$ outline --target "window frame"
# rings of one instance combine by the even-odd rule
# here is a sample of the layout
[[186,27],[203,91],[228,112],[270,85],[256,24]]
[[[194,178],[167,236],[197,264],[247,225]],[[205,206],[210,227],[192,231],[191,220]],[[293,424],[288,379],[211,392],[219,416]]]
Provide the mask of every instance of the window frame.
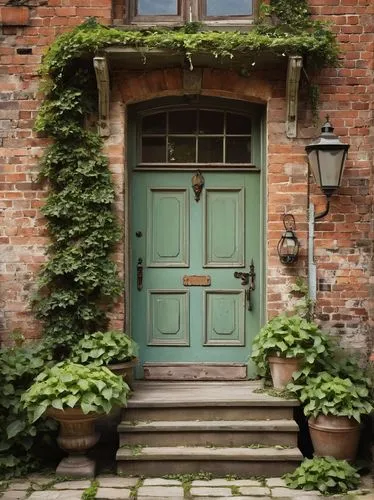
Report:
[[175,24],[182,23],[186,22],[187,18],[187,12],[186,7],[189,1],[190,0],[177,0],[178,10],[178,15],[138,15],[136,11],[137,5],[137,0],[126,0],[126,23],[135,24],[152,24],[156,23],[167,24]]
[[238,15],[216,16],[207,16],[207,0],[194,0],[197,5],[197,20],[198,20],[204,23],[210,23],[221,22],[241,24],[246,23],[250,23],[252,24],[256,15],[255,5],[257,4],[256,0],[252,0],[252,15]]
[[152,25],[156,24],[165,25],[179,25],[190,21],[203,23],[207,27],[211,26],[215,28],[230,26],[234,27],[241,26],[247,27],[253,25],[255,20],[258,16],[259,0],[252,0],[252,16],[206,16],[207,9],[206,0],[177,0],[179,15],[138,15],[136,11],[137,0],[125,0],[125,24],[130,25]]
[[[185,169],[208,168],[214,170],[224,169],[232,172],[236,168],[243,170],[247,169],[252,170],[256,167],[256,159],[257,154],[255,141],[259,140],[258,131],[254,127],[258,128],[256,113],[252,113],[236,109],[227,108],[223,106],[215,108],[208,105],[203,104],[191,106],[186,105],[172,106],[168,106],[147,110],[137,115],[136,128],[137,143],[135,167],[136,170],[152,169],[177,170]],[[155,115],[159,113],[168,113],[176,111],[190,111],[192,110],[198,113],[202,111],[209,111],[222,113],[224,122],[222,133],[200,133],[198,128],[194,134],[184,134],[170,133],[168,123],[168,116],[166,119],[166,128],[165,133],[143,133],[142,122],[143,118],[147,116]],[[178,161],[174,162],[168,160],[168,143],[169,137],[193,137],[196,139],[195,148],[195,162],[182,162]],[[165,162],[142,162],[142,137],[166,137]],[[222,162],[199,162],[198,159],[199,152],[198,143],[200,137],[212,138],[217,137],[222,138],[223,141]],[[226,138],[239,137],[249,138],[251,144],[250,161],[246,162],[226,162],[227,145]],[[250,119],[251,125],[250,133],[227,133],[227,114],[240,115]]]

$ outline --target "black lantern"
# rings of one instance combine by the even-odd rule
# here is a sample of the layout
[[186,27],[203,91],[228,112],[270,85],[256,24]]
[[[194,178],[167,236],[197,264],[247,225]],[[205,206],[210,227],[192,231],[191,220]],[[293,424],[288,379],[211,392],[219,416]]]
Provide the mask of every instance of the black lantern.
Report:
[[283,223],[286,231],[285,232],[280,239],[277,246],[278,255],[282,264],[291,264],[297,261],[300,244],[294,232],[296,227],[294,216],[290,214],[285,214],[283,217]]
[[305,147],[308,157],[309,164],[315,180],[327,197],[329,198],[338,187],[340,186],[343,172],[345,159],[350,146],[341,142],[339,138],[333,133],[334,129],[329,121],[328,115],[326,121],[321,130],[321,135],[312,143]]

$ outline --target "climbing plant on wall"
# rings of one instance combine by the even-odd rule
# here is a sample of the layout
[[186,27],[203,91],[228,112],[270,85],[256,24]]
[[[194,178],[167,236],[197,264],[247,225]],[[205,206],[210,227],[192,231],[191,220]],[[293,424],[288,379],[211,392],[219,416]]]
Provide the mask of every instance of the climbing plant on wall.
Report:
[[123,290],[110,254],[121,235],[112,208],[115,196],[107,161],[102,151],[102,139],[87,126],[87,118],[96,112],[97,92],[92,57],[107,46],[135,47],[145,54],[149,48],[167,49],[184,54],[192,67],[194,55],[209,52],[218,58],[253,60],[267,51],[281,57],[300,54],[319,67],[333,65],[337,62],[338,51],[334,36],[325,25],[311,20],[305,0],[274,0],[272,4],[264,8],[256,26],[248,33],[201,31],[201,25],[190,23],[177,29],[122,30],[103,26],[90,19],[75,29],[58,37],[45,55],[41,68],[45,97],[36,122],[36,131],[52,139],[41,161],[41,175],[49,184],[49,195],[43,209],[51,239],[47,261],[40,273],[37,292],[33,302],[36,315],[44,324],[44,333],[60,341],[70,342],[88,333],[105,328],[108,308]]
[[102,154],[102,142],[96,133],[84,127],[85,117],[94,110],[94,98],[87,89],[93,88],[92,70],[81,65],[79,69],[73,68],[65,74],[63,79],[51,81],[46,100],[42,106],[36,122],[36,130],[54,139],[52,145],[48,147],[41,161],[41,176],[48,180],[50,190],[43,212],[47,219],[47,225],[52,240],[48,250],[48,260],[42,269],[39,278],[39,290],[33,302],[37,317],[43,321],[45,334],[59,341],[68,341],[105,327],[107,322],[106,313],[108,307],[121,292],[121,283],[118,277],[115,265],[110,259],[110,253],[121,235],[113,213],[114,191],[106,157]]

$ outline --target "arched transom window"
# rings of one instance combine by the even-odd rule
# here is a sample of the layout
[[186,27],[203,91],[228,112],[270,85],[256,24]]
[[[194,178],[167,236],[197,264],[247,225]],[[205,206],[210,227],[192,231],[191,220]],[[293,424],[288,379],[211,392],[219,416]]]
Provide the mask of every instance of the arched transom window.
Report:
[[138,155],[138,163],[145,165],[155,164],[168,166],[192,164],[225,165],[236,165],[249,166],[253,163],[252,154],[252,122],[250,116],[228,111],[204,109],[186,109],[165,111],[146,115],[142,117],[139,128],[140,136]]

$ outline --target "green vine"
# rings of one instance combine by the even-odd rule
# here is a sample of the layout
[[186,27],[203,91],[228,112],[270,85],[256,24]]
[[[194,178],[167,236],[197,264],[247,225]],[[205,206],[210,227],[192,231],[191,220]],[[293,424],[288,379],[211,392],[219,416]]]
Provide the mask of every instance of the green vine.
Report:
[[53,82],[39,113],[35,127],[37,131],[53,138],[54,142],[46,151],[41,161],[41,177],[49,181],[50,193],[43,209],[52,242],[48,250],[49,258],[39,274],[39,290],[33,301],[36,316],[44,322],[44,334],[62,342],[70,342],[107,326],[106,312],[109,306],[122,291],[115,264],[110,259],[110,253],[121,235],[112,210],[115,196],[107,159],[102,152],[102,142],[98,135],[84,127],[85,117],[94,110],[96,97],[85,89],[93,88],[94,76],[91,68],[82,68],[63,80]]
[[[51,46],[44,58],[40,69],[45,95],[36,123],[36,131],[54,140],[41,159],[41,176],[49,183],[50,193],[43,209],[52,242],[48,250],[49,259],[41,271],[33,304],[37,318],[43,321],[45,335],[63,342],[72,343],[87,334],[107,327],[107,312],[122,290],[122,284],[118,277],[116,267],[109,257],[121,235],[111,207],[115,197],[107,159],[102,152],[102,139],[86,126],[87,118],[96,112],[97,94],[95,77],[92,65],[92,56],[108,46],[131,47],[145,53],[149,49],[163,49],[184,54],[192,69],[193,58],[200,53],[209,53],[218,58],[253,60],[254,56],[269,52],[280,57],[299,54],[318,67],[336,64],[338,51],[334,36],[325,25],[311,20],[304,0],[275,0],[268,9],[263,10],[258,24],[250,32],[203,32],[199,23],[189,23],[178,29],[150,29],[125,31],[100,25],[93,19],[58,37]],[[275,18],[269,23],[268,16]]]

